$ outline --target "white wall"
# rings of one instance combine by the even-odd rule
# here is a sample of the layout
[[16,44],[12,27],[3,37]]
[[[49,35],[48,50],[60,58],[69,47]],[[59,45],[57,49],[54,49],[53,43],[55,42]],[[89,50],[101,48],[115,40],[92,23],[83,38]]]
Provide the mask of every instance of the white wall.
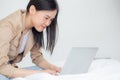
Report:
[[[97,56],[101,57],[102,56],[107,57],[111,57],[120,61],[120,20],[120,1],[118,0],[58,0],[60,6],[59,23],[59,39],[54,51],[52,58],[49,58],[49,55],[45,55],[47,59],[51,59],[51,61],[62,60],[63,60],[66,58],[67,54],[72,46],[98,46],[99,48],[99,52],[98,50]],[[0,19],[4,18],[7,15],[20,8],[25,8],[27,3],[30,0],[2,0],[0,3]]]
[[56,59],[61,59],[61,57],[65,57],[62,55],[65,55],[69,50],[71,45],[72,46],[98,46],[99,48],[99,50],[97,56],[102,57],[111,57],[120,60],[120,21],[120,1],[118,0],[59,0],[60,5],[61,7],[61,11],[59,19],[60,33],[60,39],[56,49],[55,52],[56,58],[59,54],[59,57]]

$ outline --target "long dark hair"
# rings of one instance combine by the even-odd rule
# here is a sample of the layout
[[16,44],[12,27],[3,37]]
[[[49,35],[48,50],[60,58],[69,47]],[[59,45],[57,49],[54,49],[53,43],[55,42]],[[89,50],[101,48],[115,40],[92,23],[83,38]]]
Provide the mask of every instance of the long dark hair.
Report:
[[[59,11],[58,5],[56,0],[30,0],[27,7],[27,11],[29,14],[29,9],[31,5],[34,5],[37,11],[42,10],[51,10],[49,11],[53,10],[57,10],[57,13],[55,17],[51,23],[46,29],[47,39],[46,50],[49,50],[51,53],[52,54],[56,41],[56,37],[57,23],[58,10]],[[38,32],[33,26],[32,30],[34,37],[35,43],[40,47],[38,48],[42,47],[45,48],[44,42],[43,31],[42,32]]]

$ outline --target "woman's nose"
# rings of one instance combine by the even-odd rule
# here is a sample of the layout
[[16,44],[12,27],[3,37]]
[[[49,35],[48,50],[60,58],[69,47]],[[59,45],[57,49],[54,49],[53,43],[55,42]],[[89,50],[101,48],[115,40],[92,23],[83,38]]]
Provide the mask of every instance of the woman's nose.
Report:
[[49,26],[51,22],[50,20],[47,20],[45,24],[47,25],[45,26]]

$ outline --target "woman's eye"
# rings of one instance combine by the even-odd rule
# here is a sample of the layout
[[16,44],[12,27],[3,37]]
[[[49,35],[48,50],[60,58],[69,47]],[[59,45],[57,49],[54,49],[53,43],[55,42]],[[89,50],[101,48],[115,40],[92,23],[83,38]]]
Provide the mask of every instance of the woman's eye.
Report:
[[45,17],[46,20],[49,18]]

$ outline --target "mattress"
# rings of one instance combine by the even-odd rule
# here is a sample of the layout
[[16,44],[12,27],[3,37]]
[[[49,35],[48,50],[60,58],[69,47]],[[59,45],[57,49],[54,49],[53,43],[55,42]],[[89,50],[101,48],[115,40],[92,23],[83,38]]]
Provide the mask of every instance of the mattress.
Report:
[[17,78],[11,80],[120,80],[120,62],[116,60],[112,59],[96,59],[95,61],[94,59],[87,73],[80,74],[68,75],[61,75],[59,76],[51,75],[47,73],[40,73],[28,76],[24,78],[19,78],[21,77]]

